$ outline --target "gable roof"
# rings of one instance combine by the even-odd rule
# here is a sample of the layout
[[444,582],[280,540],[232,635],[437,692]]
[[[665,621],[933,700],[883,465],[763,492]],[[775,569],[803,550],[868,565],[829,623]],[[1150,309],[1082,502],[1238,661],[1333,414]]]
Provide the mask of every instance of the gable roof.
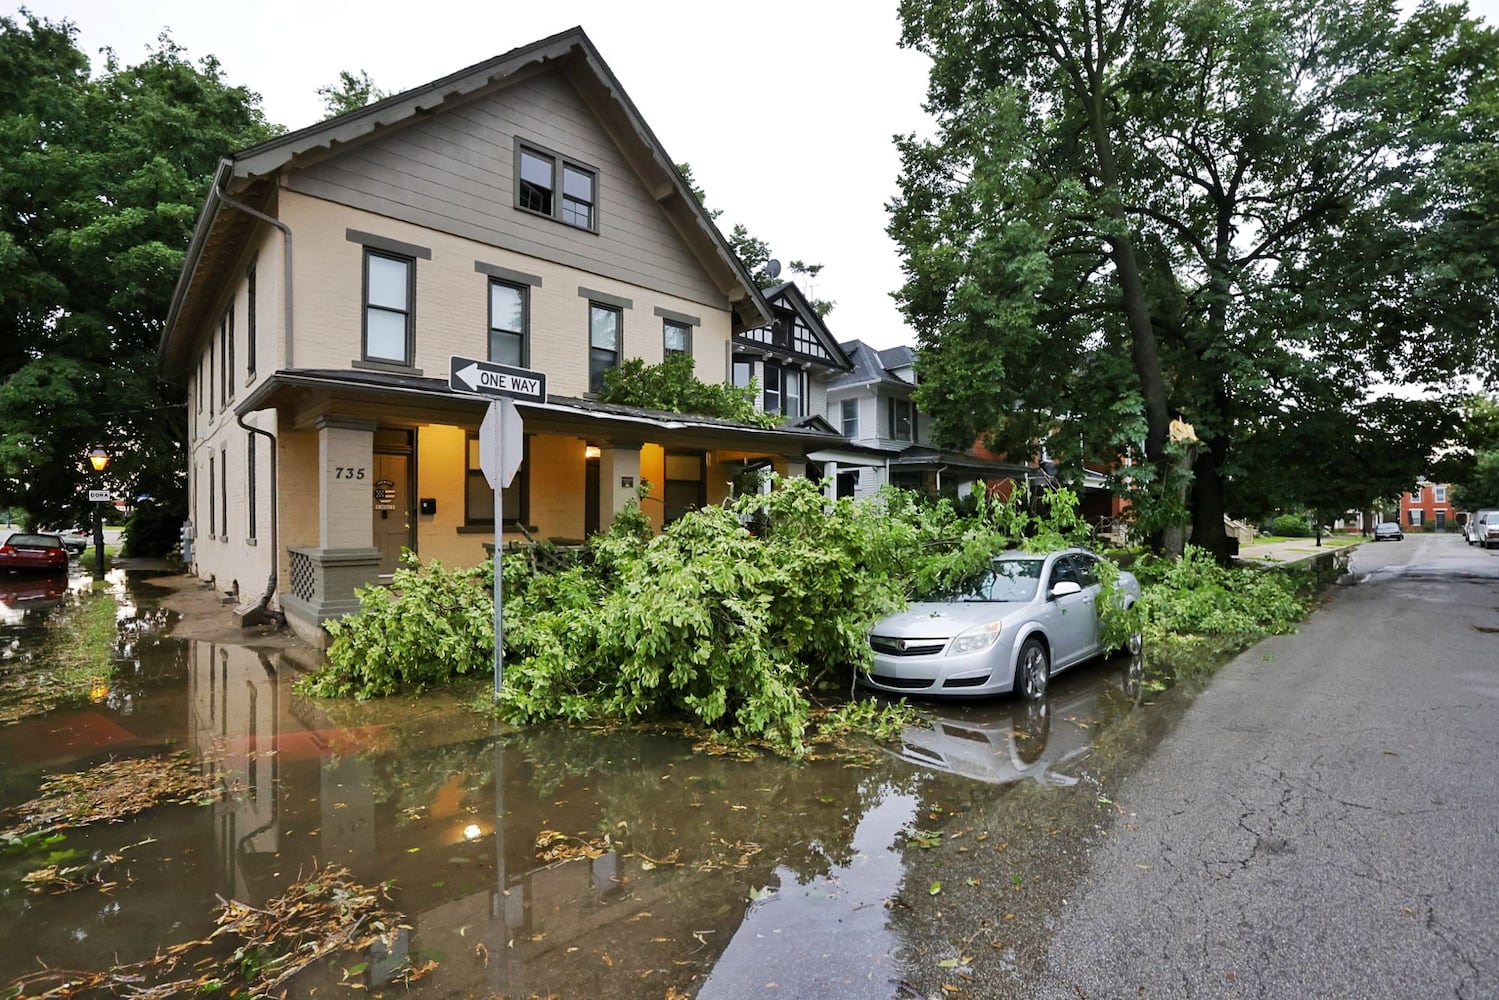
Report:
[[760,291],[581,26],[574,27],[390,97],[234,153],[221,160],[196,227],[173,296],[157,357],[163,374],[170,378],[188,348],[174,344],[179,327],[197,328],[215,292],[197,282],[200,272],[212,273],[248,236],[255,223],[253,212],[268,200],[278,171],[339,153],[342,149],[505,85],[522,73],[563,72],[595,114],[605,123],[625,158],[731,305],[736,330],[761,326],[774,320]]
[[735,333],[736,345],[762,348],[769,355],[785,354],[808,360],[812,360],[832,368],[851,372],[854,364],[832,335],[815,309],[793,281],[787,281],[763,289],[762,294],[770,306],[794,312],[807,327],[820,349],[820,353],[812,354],[796,348],[790,331],[783,329],[779,319],[769,326]]
[[907,346],[900,346],[883,350],[877,350],[859,340],[841,342],[840,347],[852,361],[852,370],[847,374],[839,376],[828,383],[829,390],[882,383],[909,389],[915,387],[913,383],[892,373],[894,369],[912,366],[914,362],[914,352]]

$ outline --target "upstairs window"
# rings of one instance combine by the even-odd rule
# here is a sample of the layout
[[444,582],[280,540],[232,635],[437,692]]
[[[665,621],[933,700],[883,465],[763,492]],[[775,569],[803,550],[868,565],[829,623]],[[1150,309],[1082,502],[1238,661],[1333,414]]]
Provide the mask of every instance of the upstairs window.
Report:
[[1419,505],[1423,503],[1422,496],[1422,488],[1418,487],[1411,491],[1409,495],[1411,504]]
[[841,401],[840,407],[841,423],[841,431],[844,436],[851,439],[858,438],[858,401],[853,399],[846,399]]
[[731,372],[731,382],[734,387],[744,388],[750,386],[754,378],[753,369],[753,363],[747,359],[736,358],[732,361]]
[[915,420],[914,408],[910,400],[898,399],[891,399],[889,403],[889,439],[901,441],[913,441],[913,431]]
[[1434,497],[1434,501],[1440,503],[1445,503],[1447,499],[1445,486],[1434,486],[1433,489]]
[[596,231],[597,171],[589,166],[531,145],[517,144],[515,205],[523,210],[545,216],[574,227],[590,231]]
[[620,361],[622,332],[622,312],[619,308],[590,301],[589,310],[590,362],[590,391],[594,393],[602,392],[604,385],[604,373],[612,368],[618,367]]
[[691,344],[692,330],[690,326],[669,319],[663,321],[663,357],[670,357],[677,354],[691,354]]
[[412,357],[414,280],[415,265],[413,259],[365,249],[365,296],[363,350],[363,360],[409,366]]
[[221,340],[222,382],[222,399],[226,404],[234,398],[234,317],[232,303],[226,310],[221,320],[220,336]]
[[247,273],[247,311],[246,334],[246,375],[252,378],[256,375],[257,333],[257,271],[255,265],[251,265]]
[[490,311],[488,360],[516,367],[525,367],[526,359],[527,297],[526,288],[493,279],[490,283]]
[[797,419],[804,415],[803,407],[804,391],[804,373],[797,369],[766,361],[764,367],[763,410],[768,413],[780,414],[792,419]]

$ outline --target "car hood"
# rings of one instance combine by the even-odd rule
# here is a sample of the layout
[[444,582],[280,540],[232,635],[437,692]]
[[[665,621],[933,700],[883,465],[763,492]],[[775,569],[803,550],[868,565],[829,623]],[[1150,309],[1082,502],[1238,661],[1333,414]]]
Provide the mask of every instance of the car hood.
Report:
[[907,609],[880,620],[870,629],[871,633],[883,636],[913,638],[930,638],[949,637],[969,627],[1008,618],[1021,613],[1030,606],[1029,602],[968,602],[956,603],[923,602],[910,605]]

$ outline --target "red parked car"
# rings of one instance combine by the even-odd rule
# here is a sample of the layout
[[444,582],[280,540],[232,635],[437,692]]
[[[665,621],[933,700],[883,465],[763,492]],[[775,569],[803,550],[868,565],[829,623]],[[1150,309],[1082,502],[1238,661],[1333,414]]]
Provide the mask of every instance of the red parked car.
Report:
[[68,554],[61,537],[55,534],[26,533],[17,531],[11,533],[0,542],[0,571],[21,572],[66,573],[68,565]]

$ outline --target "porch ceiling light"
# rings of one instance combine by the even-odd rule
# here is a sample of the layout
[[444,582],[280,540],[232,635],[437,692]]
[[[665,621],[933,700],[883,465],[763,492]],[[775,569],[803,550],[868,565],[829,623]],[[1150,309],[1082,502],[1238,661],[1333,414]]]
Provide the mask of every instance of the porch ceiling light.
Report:
[[600,447],[591,445],[587,445],[585,448],[585,458],[590,459],[596,459],[601,457],[602,452]]

